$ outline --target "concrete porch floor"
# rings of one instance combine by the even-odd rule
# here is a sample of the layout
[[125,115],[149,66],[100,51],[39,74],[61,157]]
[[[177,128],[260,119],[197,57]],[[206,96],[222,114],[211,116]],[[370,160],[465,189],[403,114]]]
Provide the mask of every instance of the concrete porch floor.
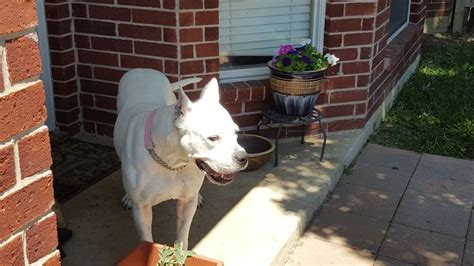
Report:
[[[303,145],[295,141],[280,144],[280,166],[273,168],[271,162],[258,171],[249,173],[240,173],[231,185],[224,187],[217,187],[205,181],[201,192],[205,199],[205,206],[198,210],[194,218],[190,234],[190,247],[199,254],[224,261],[226,265],[268,265],[275,261],[285,248],[293,243],[301,233],[330,190],[334,187],[342,173],[344,166],[349,164],[356,156],[366,138],[361,130],[342,133],[330,134],[326,148],[325,161],[319,163],[320,144],[321,140],[317,138],[307,138],[307,143]],[[63,265],[112,265],[131,250],[139,241],[133,222],[131,211],[122,209],[119,202],[123,194],[121,172],[117,171],[89,189],[67,202],[61,209],[70,227],[74,232],[73,238],[63,246],[67,255],[63,261]],[[175,238],[175,202],[171,201],[160,204],[154,208],[153,234],[155,242],[172,244]]]
[[368,144],[357,159],[350,173],[342,178],[332,193],[321,207],[304,233],[285,259],[275,264],[280,265],[328,265],[332,264],[363,265],[474,265],[474,230],[473,215],[474,187],[474,161],[428,154],[420,154],[410,151]]

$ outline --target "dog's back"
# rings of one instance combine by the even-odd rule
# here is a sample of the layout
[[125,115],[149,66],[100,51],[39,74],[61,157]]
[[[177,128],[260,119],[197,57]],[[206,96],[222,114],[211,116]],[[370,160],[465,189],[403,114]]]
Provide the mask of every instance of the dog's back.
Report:
[[176,99],[172,92],[171,85],[165,75],[158,71],[150,69],[133,69],[126,73],[122,78],[120,82],[117,100],[117,109],[119,114],[126,109],[128,113],[133,110],[152,107],[157,108],[173,104],[175,103]]
[[159,108],[170,109],[167,107],[176,103],[176,98],[173,91],[189,84],[200,82],[201,78],[191,78],[170,83],[167,77],[162,73],[158,71],[150,69],[134,69],[127,72],[120,81],[117,99],[117,107],[118,115],[114,130],[114,144],[119,157],[123,158],[124,147],[136,141],[141,141],[140,138],[143,138],[143,131],[146,115],[151,111]]
[[124,156],[123,152],[128,153],[133,152],[125,148],[136,145],[139,145],[133,143],[139,141],[143,134],[144,121],[147,113],[154,109],[170,105],[177,101],[172,91],[171,85],[165,75],[158,71],[150,69],[133,69],[126,73],[120,81],[117,102],[117,107],[118,115],[114,130],[114,145],[119,156],[123,160]]

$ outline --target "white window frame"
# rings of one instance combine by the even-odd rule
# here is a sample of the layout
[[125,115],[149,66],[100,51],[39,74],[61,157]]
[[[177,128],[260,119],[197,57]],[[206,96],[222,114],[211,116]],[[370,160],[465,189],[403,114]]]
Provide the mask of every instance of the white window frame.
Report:
[[[323,52],[324,40],[324,31],[326,11],[326,0],[312,0],[312,12],[310,29],[311,33],[311,40],[315,45],[319,52]],[[269,68],[263,65],[262,66],[228,70],[220,70],[220,79],[222,83],[232,82],[254,80],[263,79],[267,79],[269,74]]]
[[[389,43],[399,35],[408,25],[410,20],[411,4],[411,2],[413,1],[409,0],[408,7],[407,19],[405,23],[395,32],[388,38],[387,43]],[[390,18],[388,19],[390,20]],[[388,22],[390,23],[390,21]]]
[[40,51],[41,60],[42,64],[42,72],[40,77],[43,82],[45,93],[45,103],[47,110],[47,117],[46,124],[50,132],[56,129],[55,108],[53,88],[53,84],[51,76],[50,53],[47,31],[46,23],[45,8],[44,0],[36,0],[37,13],[38,17],[38,24],[37,33]]

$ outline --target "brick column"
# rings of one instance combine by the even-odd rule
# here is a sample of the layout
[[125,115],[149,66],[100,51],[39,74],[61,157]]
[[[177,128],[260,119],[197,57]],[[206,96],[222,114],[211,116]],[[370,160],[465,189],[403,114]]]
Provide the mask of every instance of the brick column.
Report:
[[58,128],[62,131],[74,134],[80,132],[80,114],[79,97],[76,68],[76,53],[74,45],[72,27],[72,17],[71,4],[66,0],[45,0],[45,6],[51,63],[51,73],[53,81],[54,98],[55,102],[56,123]]
[[178,55],[179,65],[178,73],[181,78],[191,77],[195,76],[203,78],[201,82],[194,86],[189,86],[189,96],[194,99],[198,97],[200,89],[213,77],[219,78],[219,52],[218,35],[219,19],[218,0],[196,0],[192,1],[184,0],[180,0],[178,4],[178,12],[179,20],[178,31],[179,31],[177,43],[179,44],[179,51]]
[[57,243],[55,214],[50,210],[53,204],[52,174],[49,168],[52,162],[47,128],[44,124],[46,117],[45,97],[42,83],[39,79],[41,64],[35,28],[37,23],[35,1],[1,1],[0,15],[1,19],[0,30],[0,163],[0,265],[28,265],[32,263],[55,265],[59,265],[59,253],[56,249]]
[[411,23],[419,25],[423,25],[425,22],[426,17],[427,13],[427,5],[425,0],[413,0],[411,1],[410,12],[410,23]]
[[391,42],[387,44],[388,34],[390,8],[391,4],[390,0],[378,0],[377,14],[375,27],[376,33],[374,41],[377,48],[374,52],[374,59],[372,63],[372,68],[371,81],[369,93],[367,119],[371,118],[373,114],[379,107],[389,94],[393,93],[392,90],[406,70],[420,53],[422,40],[423,28],[426,6],[424,0],[412,0],[409,23]]
[[386,49],[388,37],[390,12],[390,0],[378,0],[376,14],[376,22],[373,26],[373,30],[375,31],[374,46],[372,66],[372,71],[370,79],[370,88],[368,97],[367,116],[368,120],[377,109],[385,98],[384,91],[389,84],[381,84],[385,79],[386,81],[387,73],[385,73],[386,55]]
[[337,0],[330,0],[327,5],[325,40],[325,50],[336,55],[341,58],[340,64],[330,69],[328,78],[327,101],[324,110],[326,114],[329,131],[335,131],[361,128],[379,107],[409,66],[420,52],[422,31],[425,8],[424,0],[413,0],[411,5],[410,24],[396,37],[388,44],[388,34],[391,0],[367,0],[355,2],[341,2]]
[[376,20],[377,8],[377,2],[372,0],[345,3],[337,0],[328,0],[327,7],[325,29],[325,51],[334,54],[340,58],[340,63],[334,67],[330,67],[328,74],[328,84],[323,108],[328,126],[329,131],[347,130],[364,127],[367,108],[368,90],[374,65],[373,56],[377,53],[378,45],[374,40],[378,39],[376,28],[381,22]]

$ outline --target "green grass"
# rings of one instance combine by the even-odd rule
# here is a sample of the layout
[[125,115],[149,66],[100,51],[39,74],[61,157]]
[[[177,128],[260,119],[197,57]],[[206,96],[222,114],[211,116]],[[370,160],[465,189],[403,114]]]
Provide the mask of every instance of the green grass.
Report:
[[426,39],[422,51],[422,58],[419,66],[414,74],[406,84],[396,100],[392,108],[375,134],[371,137],[371,141],[383,145],[420,152],[469,159],[474,159],[474,43],[447,41],[438,41],[431,39]]

